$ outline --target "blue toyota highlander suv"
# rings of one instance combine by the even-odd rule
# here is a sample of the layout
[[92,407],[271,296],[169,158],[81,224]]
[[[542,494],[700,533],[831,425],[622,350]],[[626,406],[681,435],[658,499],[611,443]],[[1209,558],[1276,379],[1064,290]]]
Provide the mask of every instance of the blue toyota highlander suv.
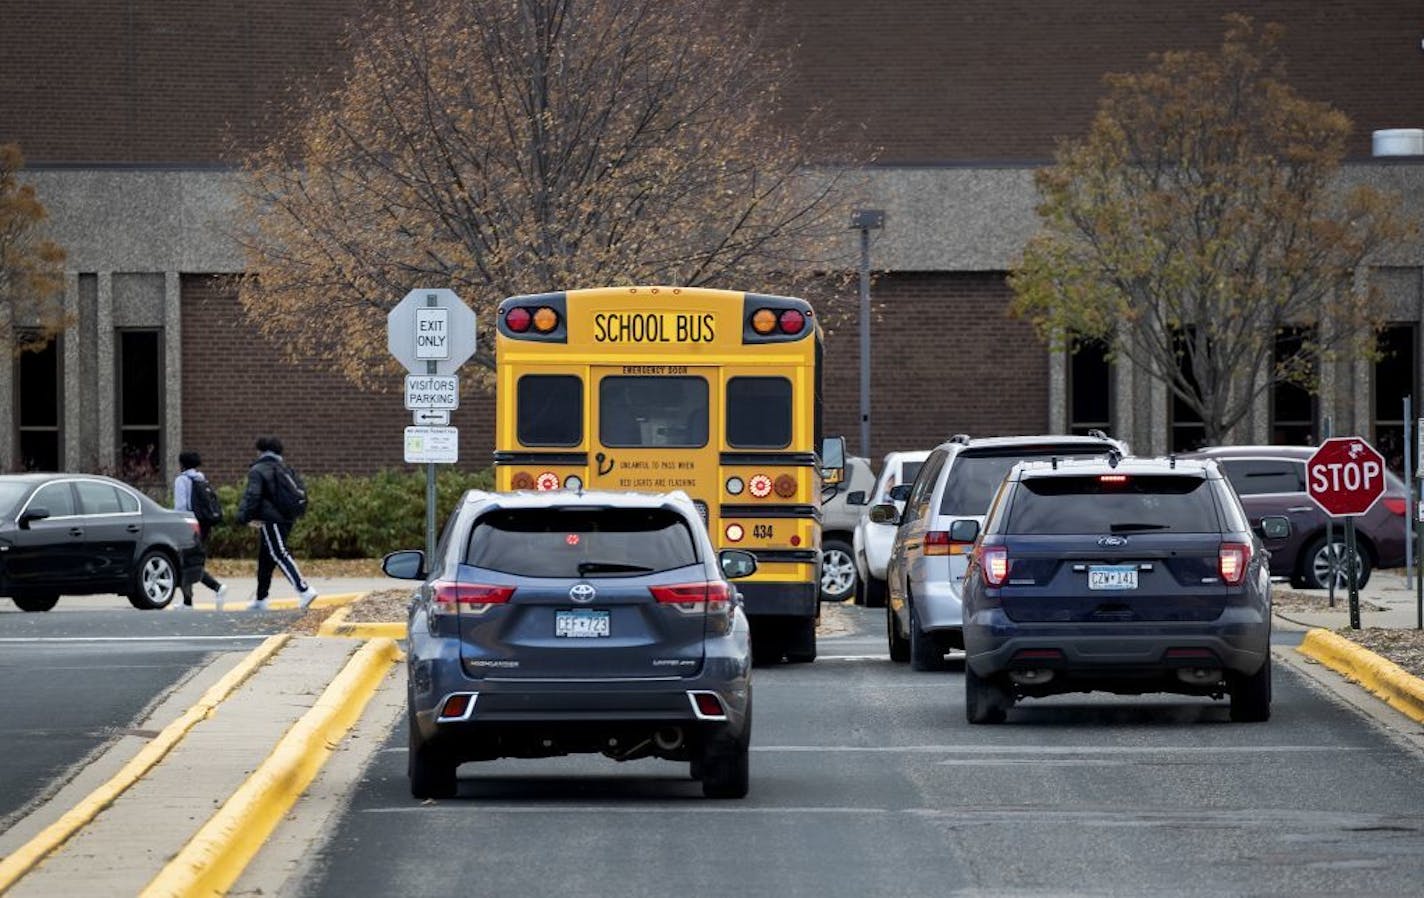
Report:
[[[977,539],[963,588],[967,718],[972,723],[1000,723],[1018,699],[1074,692],[1103,691],[1131,695],[1155,692],[1230,697],[1230,717],[1237,722],[1269,719],[1271,698],[1269,561],[1260,539],[1250,529],[1235,494],[1212,461],[1127,458],[1112,454],[1105,460],[1068,459],[1016,464],[1001,484],[980,534],[977,521],[965,520],[956,539]],[[1266,518],[1261,526],[1274,535],[1290,525],[1284,518]]]

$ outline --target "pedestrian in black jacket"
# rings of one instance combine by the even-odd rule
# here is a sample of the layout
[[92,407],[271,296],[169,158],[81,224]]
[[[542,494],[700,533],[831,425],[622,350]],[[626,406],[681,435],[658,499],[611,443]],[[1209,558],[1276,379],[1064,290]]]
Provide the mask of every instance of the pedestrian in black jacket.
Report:
[[277,437],[267,436],[256,440],[256,449],[261,453],[250,467],[247,484],[236,515],[237,522],[259,529],[261,535],[257,571],[257,587],[254,599],[248,605],[246,609],[256,611],[265,610],[274,568],[279,566],[298,592],[300,608],[307,609],[318,595],[303,579],[295,561],[288,550],[287,542],[293,523],[278,507],[276,478],[285,466],[282,456],[283,446]]

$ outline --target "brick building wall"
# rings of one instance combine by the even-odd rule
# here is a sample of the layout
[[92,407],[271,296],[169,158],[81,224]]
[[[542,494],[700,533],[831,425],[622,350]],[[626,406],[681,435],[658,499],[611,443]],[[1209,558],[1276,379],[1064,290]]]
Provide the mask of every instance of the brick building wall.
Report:
[[[256,453],[252,446],[259,435],[278,435],[292,463],[304,472],[363,474],[403,466],[403,428],[410,423],[410,412],[404,409],[400,383],[393,383],[390,393],[361,392],[339,375],[323,370],[319,364],[297,365],[284,359],[278,347],[261,335],[245,318],[232,284],[227,278],[192,275],[182,278],[183,358],[182,414],[184,447],[201,452],[208,475],[221,483],[239,479]],[[494,409],[492,397],[465,390],[451,421],[461,431],[461,469],[481,469],[488,466],[493,443]]]
[[[1244,9],[1261,22],[1278,21],[1288,28],[1283,44],[1293,82],[1304,95],[1336,105],[1356,122],[1351,154],[1368,157],[1371,129],[1418,126],[1424,105],[1419,0],[1199,0],[1185,3],[1157,0],[775,0],[757,5],[774,48],[795,45],[793,75],[785,88],[788,119],[794,123],[807,107],[821,106],[881,149],[883,163],[1045,160],[1056,137],[1083,133],[1100,93],[1103,72],[1143,70],[1149,53],[1172,49],[1206,49],[1220,44],[1223,14]],[[342,72],[341,34],[349,21],[381,0],[233,0],[223,3],[151,3],[138,0],[6,0],[0,41],[0,141],[19,140],[31,162],[208,163],[224,161],[227,138],[243,147],[271,125],[274,110],[294,83],[329,83]]]
[[[981,436],[1038,433],[1048,430],[1048,354],[1027,323],[1007,316],[1010,293],[1002,272],[891,273],[877,278],[872,288],[871,366],[871,458],[876,461],[889,451],[930,448],[959,431]],[[859,334],[853,299],[838,301],[825,350],[823,428],[828,435],[844,435],[850,452],[859,453]]]

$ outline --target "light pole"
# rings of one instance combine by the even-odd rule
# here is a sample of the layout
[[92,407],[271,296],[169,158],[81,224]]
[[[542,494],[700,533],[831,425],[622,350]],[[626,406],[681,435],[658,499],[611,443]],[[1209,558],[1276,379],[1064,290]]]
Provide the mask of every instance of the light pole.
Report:
[[[1421,520],[1424,516],[1424,454],[1415,459],[1414,471],[1418,486],[1410,480],[1410,463],[1411,399],[1415,392],[1411,389],[1411,396],[1404,399],[1404,445],[1406,488],[1405,540],[1407,577],[1413,577],[1416,594],[1416,627],[1424,630],[1424,570],[1414,571],[1415,549],[1424,556],[1424,534],[1421,534]],[[1377,158],[1386,157],[1424,157],[1424,129],[1407,128],[1376,130],[1372,132],[1372,155]],[[1424,451],[1423,417],[1416,424],[1415,440]],[[1421,268],[1420,285],[1424,291],[1424,268]],[[1415,366],[1419,364],[1416,347]],[[1424,568],[1424,558],[1420,557],[1421,565]]]
[[870,459],[870,236],[870,231],[883,228],[885,219],[884,210],[858,209],[852,212],[851,227],[859,230],[861,254],[860,259],[859,352],[859,409],[860,415],[859,434],[860,456]]

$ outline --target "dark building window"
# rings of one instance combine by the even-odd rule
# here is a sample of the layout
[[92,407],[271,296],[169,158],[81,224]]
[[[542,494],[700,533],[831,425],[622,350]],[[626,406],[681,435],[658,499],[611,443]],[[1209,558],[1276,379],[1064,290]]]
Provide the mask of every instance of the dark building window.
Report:
[[58,471],[62,469],[61,415],[60,352],[58,339],[48,343],[43,349],[21,353],[15,364],[15,387],[17,392],[19,451],[18,467],[25,470]]
[[1068,429],[1070,433],[1082,435],[1093,429],[1111,433],[1112,423],[1112,369],[1106,344],[1100,341],[1084,341],[1075,346],[1068,359],[1067,395],[1068,399]]
[[1404,433],[1403,398],[1413,395],[1413,414],[1418,417],[1420,396],[1416,389],[1416,374],[1418,366],[1417,326],[1411,322],[1387,325],[1380,333],[1378,346],[1380,355],[1374,366],[1373,388],[1373,443],[1386,459],[1390,468],[1401,472],[1403,467]]
[[158,330],[119,330],[117,334],[117,355],[119,404],[120,476],[126,481],[140,483],[160,479],[163,454],[162,444],[164,367],[161,334]]
[[[1170,450],[1174,452],[1190,451],[1206,444],[1205,426],[1200,415],[1179,397],[1171,392],[1171,433]],[[1186,382],[1195,390],[1197,386],[1186,343],[1192,338],[1192,328],[1187,328],[1176,336],[1178,365]]]
[[[1271,386],[1271,443],[1277,445],[1310,445],[1316,443],[1318,402],[1311,390],[1292,382],[1277,382]],[[1281,369],[1282,364],[1299,352],[1308,333],[1299,329],[1286,329],[1277,336],[1273,360],[1277,372]]]

